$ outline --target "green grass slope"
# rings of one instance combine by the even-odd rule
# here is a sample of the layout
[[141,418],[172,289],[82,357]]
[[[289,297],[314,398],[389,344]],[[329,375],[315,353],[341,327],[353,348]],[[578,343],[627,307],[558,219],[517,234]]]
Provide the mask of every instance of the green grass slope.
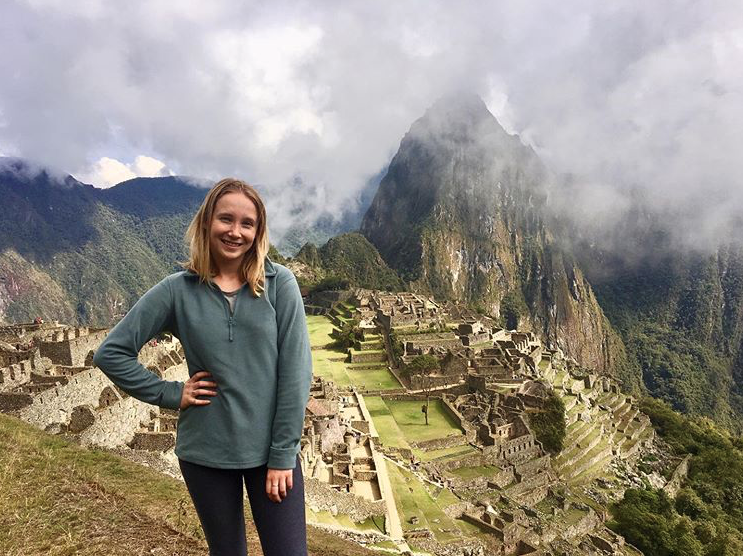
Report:
[[[147,555],[205,555],[207,549],[199,523],[184,483],[105,451],[81,447],[60,437],[49,435],[13,417],[0,414],[0,551],[6,556],[61,556],[84,555],[116,556]],[[367,556],[375,553],[311,526],[308,530],[309,554],[315,556]],[[262,555],[256,531],[248,514],[246,521],[250,555]]]

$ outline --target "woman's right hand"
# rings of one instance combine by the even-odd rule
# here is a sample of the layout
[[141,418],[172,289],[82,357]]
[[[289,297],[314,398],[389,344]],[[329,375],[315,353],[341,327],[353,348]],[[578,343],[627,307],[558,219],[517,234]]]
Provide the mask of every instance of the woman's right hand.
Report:
[[216,388],[217,383],[209,381],[201,381],[201,379],[212,375],[207,371],[199,371],[191,377],[184,384],[180,406],[181,411],[191,405],[206,405],[211,403],[210,400],[199,399],[196,397],[202,395],[217,396],[217,391],[205,389],[207,388]]

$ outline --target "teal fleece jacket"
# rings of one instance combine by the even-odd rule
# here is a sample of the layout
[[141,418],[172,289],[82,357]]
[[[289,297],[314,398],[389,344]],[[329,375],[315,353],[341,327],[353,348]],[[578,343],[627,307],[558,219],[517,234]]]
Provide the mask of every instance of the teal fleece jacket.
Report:
[[192,405],[180,411],[175,452],[182,460],[211,467],[230,469],[257,467],[265,464],[272,469],[293,469],[296,465],[312,374],[311,352],[302,299],[296,279],[286,267],[265,259],[265,291],[259,298],[253,297],[246,283],[238,292],[233,315],[225,298],[216,285],[201,284],[197,274],[186,270],[168,276],[143,295],[127,314],[109,333],[94,355],[94,363],[120,388],[136,399],[166,408],[178,410],[184,386],[183,382],[163,380],[143,366],[137,358],[141,346],[161,332],[169,331],[182,342],[190,376],[201,370],[209,371],[216,385],[217,396],[200,396],[212,403],[204,405]]

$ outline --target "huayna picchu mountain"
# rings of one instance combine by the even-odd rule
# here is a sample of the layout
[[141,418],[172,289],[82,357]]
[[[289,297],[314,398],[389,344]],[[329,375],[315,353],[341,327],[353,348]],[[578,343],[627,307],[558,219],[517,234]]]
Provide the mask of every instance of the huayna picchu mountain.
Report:
[[361,232],[375,245],[386,262],[411,283],[411,287],[441,297],[477,305],[487,313],[501,318],[508,328],[530,328],[567,352],[584,366],[605,370],[624,365],[623,345],[606,320],[589,284],[571,255],[560,247],[548,224],[546,204],[549,173],[532,149],[504,130],[479,97],[468,95],[442,98],[411,126],[394,158],[362,223]]

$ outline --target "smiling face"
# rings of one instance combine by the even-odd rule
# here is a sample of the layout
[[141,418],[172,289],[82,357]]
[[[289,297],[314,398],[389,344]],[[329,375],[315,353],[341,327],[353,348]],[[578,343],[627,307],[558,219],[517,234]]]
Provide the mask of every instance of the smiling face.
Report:
[[211,255],[220,273],[227,271],[237,271],[244,256],[250,249],[255,238],[258,221],[258,212],[254,203],[243,193],[236,191],[229,191],[217,199],[210,226],[209,241]]

